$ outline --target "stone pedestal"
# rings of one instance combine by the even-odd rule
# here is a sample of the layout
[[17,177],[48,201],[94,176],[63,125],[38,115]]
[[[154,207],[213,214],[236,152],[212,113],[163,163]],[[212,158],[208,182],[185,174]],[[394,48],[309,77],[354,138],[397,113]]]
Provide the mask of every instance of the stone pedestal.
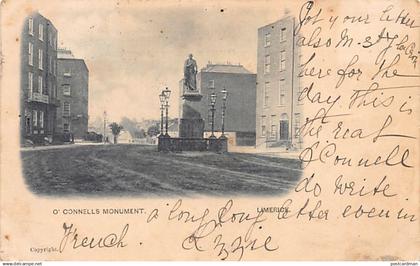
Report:
[[165,136],[164,134],[160,134],[158,138],[158,151],[169,151],[171,148],[171,140],[169,136]]
[[226,136],[225,135],[221,135],[223,136],[220,136],[218,140],[219,142],[219,152],[224,153],[226,153],[228,150],[228,140]]
[[201,117],[200,113],[195,109],[195,106],[200,103],[202,96],[199,92],[184,92],[182,98],[181,111],[181,115],[179,129],[179,138],[203,138],[204,134],[204,121]]
[[210,138],[209,136],[209,145],[208,150],[213,152],[217,152],[219,149],[219,145],[218,140],[215,136],[211,136]]
[[181,118],[180,120],[179,133],[179,137],[184,138],[203,138],[204,132],[204,123],[203,119],[187,119]]

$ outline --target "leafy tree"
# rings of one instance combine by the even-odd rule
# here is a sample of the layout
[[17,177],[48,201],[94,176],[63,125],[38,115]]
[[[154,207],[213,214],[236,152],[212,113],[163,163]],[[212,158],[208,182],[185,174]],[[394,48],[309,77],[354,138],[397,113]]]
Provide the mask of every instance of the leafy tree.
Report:
[[153,125],[149,127],[147,131],[147,135],[150,136],[155,136],[159,134],[160,132],[159,125]]
[[146,133],[144,129],[140,129],[139,134],[140,138],[145,138],[146,137]]
[[141,130],[136,131],[134,136],[137,138],[144,138],[146,137],[146,133],[144,129],[139,129]]
[[117,144],[117,138],[123,128],[124,127],[120,125],[115,122],[114,122],[110,124],[109,127],[111,130],[114,137],[114,144]]
[[135,136],[136,133],[139,129],[137,127],[138,122],[134,119],[131,119],[127,117],[123,117],[120,122],[119,124],[124,127],[124,129],[128,131],[132,136]]

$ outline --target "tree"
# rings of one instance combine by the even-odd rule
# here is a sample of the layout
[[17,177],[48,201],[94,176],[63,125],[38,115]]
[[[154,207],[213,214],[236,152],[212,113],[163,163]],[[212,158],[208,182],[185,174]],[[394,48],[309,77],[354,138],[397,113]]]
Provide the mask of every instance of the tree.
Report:
[[153,137],[151,136],[155,136],[159,134],[160,133],[159,126],[160,125],[153,125],[149,127],[147,131],[147,135]]
[[120,125],[123,126],[125,130],[126,130],[133,136],[135,135],[135,131],[136,133],[139,129],[137,127],[138,122],[134,119],[131,119],[127,117],[122,117],[121,122],[120,120]]
[[139,134],[140,138],[145,138],[146,137],[146,133],[144,129],[140,129]]
[[120,125],[115,122],[114,122],[110,124],[109,127],[111,130],[114,137],[114,144],[117,144],[117,138],[123,128],[124,127]]
[[136,138],[144,138],[146,137],[146,133],[144,129],[139,129],[141,130],[135,131],[134,136]]

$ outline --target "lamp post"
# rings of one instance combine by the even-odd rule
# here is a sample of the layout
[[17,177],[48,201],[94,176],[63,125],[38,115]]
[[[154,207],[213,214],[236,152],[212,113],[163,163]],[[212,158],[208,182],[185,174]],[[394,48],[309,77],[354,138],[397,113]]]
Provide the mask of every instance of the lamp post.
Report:
[[211,134],[210,138],[215,138],[214,131],[214,119],[215,107],[217,96],[215,92],[212,92],[210,95],[210,102],[211,120]]
[[165,100],[165,96],[163,92],[163,90],[159,96],[160,104],[161,104],[160,107],[161,115],[160,132],[160,136],[163,136],[163,125],[164,121],[163,121]]
[[171,92],[168,88],[167,86],[162,92],[163,96],[164,94],[165,102],[166,115],[165,132],[165,136],[168,137],[169,137],[168,130],[168,114],[169,104],[169,100]]
[[228,94],[226,89],[224,87],[221,92],[222,96],[222,121],[221,129],[222,133],[221,136],[224,137],[225,123],[225,116],[226,108],[227,94]]

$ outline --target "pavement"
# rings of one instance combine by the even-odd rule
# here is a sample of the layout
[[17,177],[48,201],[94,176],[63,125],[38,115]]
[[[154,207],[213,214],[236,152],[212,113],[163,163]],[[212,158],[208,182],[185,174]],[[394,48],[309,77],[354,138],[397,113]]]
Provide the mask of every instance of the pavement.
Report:
[[288,151],[283,148],[279,147],[273,148],[257,148],[253,146],[229,146],[228,149],[229,152],[237,153],[256,154],[263,156],[276,157],[285,158],[298,159],[299,157],[300,151]]
[[26,147],[22,147],[21,146],[20,151],[24,151],[43,150],[62,149],[70,148],[74,148],[80,146],[90,146],[107,145],[111,145],[109,144],[99,143],[85,142],[82,142],[78,143],[70,144],[52,145],[40,146]]

